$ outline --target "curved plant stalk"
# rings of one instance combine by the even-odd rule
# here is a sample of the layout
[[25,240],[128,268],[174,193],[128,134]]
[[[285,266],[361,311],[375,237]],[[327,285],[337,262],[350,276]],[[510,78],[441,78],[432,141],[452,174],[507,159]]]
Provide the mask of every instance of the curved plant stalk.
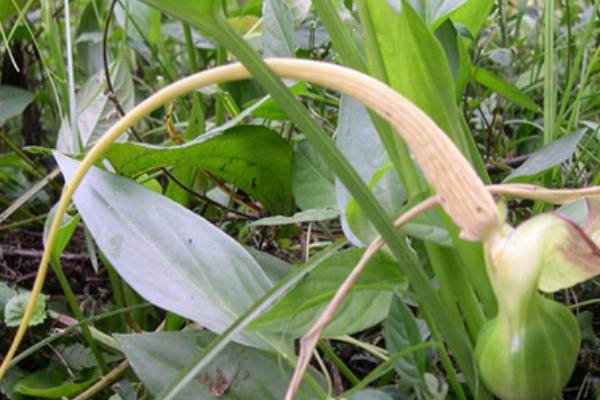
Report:
[[[272,59],[266,61],[275,74],[285,78],[303,80],[336,90],[356,99],[372,109],[389,122],[409,145],[424,173],[437,191],[440,203],[444,209],[462,230],[463,236],[470,239],[483,241],[499,227],[500,221],[493,199],[468,163],[452,143],[430,118],[408,100],[384,84],[362,73],[337,65],[315,61],[291,59]],[[59,227],[73,194],[92,165],[97,162],[120,135],[151,112],[178,97],[208,85],[251,78],[250,74],[242,64],[231,64],[198,73],[182,79],[164,88],[142,102],[111,127],[86,155],[72,179],[64,188],[48,237],[48,241],[39,268],[30,299],[14,339],[0,367],[0,378],[3,376],[25,333],[34,308],[35,302],[41,291],[45,278],[52,249],[56,240]]]
[[[380,235],[369,244],[359,261],[338,289],[333,297],[307,332],[300,340],[300,350],[295,370],[289,385],[285,400],[293,400],[314,352],[322,332],[334,316],[337,310],[350,291],[353,285],[360,276],[373,256],[380,250],[384,243]],[[583,197],[600,195],[600,186],[578,189],[551,189],[529,184],[499,184],[497,185],[487,185],[487,189],[491,194],[509,196],[532,200],[536,200],[554,204],[564,204]],[[394,223],[395,228],[399,228],[417,216],[434,208],[442,203],[439,195],[434,195],[422,201],[401,215]]]

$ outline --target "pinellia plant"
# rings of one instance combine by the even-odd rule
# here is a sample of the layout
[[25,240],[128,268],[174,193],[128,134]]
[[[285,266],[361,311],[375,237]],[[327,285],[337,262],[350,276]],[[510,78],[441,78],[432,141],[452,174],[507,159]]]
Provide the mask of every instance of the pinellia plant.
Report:
[[[540,294],[539,290],[549,293],[572,286],[600,273],[599,224],[599,188],[576,190],[551,190],[529,185],[506,185],[486,186],[456,144],[425,112],[387,85],[359,71],[360,64],[353,69],[323,62],[281,58],[262,60],[229,26],[224,18],[220,1],[189,2],[185,1],[162,2],[147,0],[150,4],[183,19],[214,38],[235,55],[241,62],[199,72],[167,86],[138,105],[117,122],[87,153],[68,180],[53,218],[34,288],[15,338],[0,368],[0,377],[4,375],[25,333],[41,290],[63,218],[72,199],[77,203],[77,191],[89,172],[100,173],[94,166],[101,161],[116,139],[151,112],[180,96],[210,85],[250,78],[256,79],[299,127],[344,184],[381,236],[373,241],[325,310],[302,339],[299,357],[275,346],[263,336],[247,335],[249,324],[290,289],[308,271],[301,271],[260,293],[261,297],[242,314],[209,326],[206,321],[197,321],[219,334],[181,373],[178,379],[165,386],[158,398],[172,399],[233,340],[255,347],[279,351],[285,360],[297,366],[285,398],[294,398],[321,334],[361,272],[384,243],[397,259],[410,259],[402,236],[396,229],[418,215],[439,205],[448,217],[448,225],[457,227],[456,244],[462,239],[484,244],[484,263],[471,265],[469,269],[489,278],[498,309],[489,304],[489,319],[485,321],[477,303],[467,298],[461,306],[473,337],[474,346],[432,286],[424,272],[412,263],[402,264],[403,271],[423,308],[447,344],[474,398],[490,398],[490,392],[503,399],[547,399],[558,394],[571,375],[580,345],[580,335],[576,320],[566,307]],[[392,136],[381,135],[384,142],[395,146],[399,137],[406,143],[436,195],[402,214],[394,226],[383,209],[330,139],[283,84],[280,78],[302,80],[327,87],[359,100],[393,128]],[[560,204],[582,197],[588,198],[588,216],[582,227],[558,212],[536,215],[514,229],[507,224],[504,207],[493,196],[504,195]],[[120,272],[119,249],[106,250],[106,256]],[[344,57],[358,65],[359,59],[349,43]],[[326,17],[331,5],[326,1],[315,1],[315,6]],[[56,158],[63,167],[74,162],[57,153]],[[160,305],[176,313],[181,309],[174,302]],[[360,2],[364,13],[373,8],[373,2]],[[403,18],[411,18],[410,6],[404,5]],[[335,19],[329,19],[332,33],[338,28]],[[445,362],[449,374],[453,373],[451,362]],[[448,271],[436,270],[441,280]],[[133,287],[136,279],[124,274]],[[455,388],[459,395],[463,389],[458,383]],[[463,255],[470,253],[463,243]],[[143,296],[144,288],[138,285],[138,290]]]
[[[588,219],[584,228],[557,214],[547,214],[536,217],[514,230],[502,222],[495,208],[486,207],[491,199],[489,191],[475,177],[474,173],[449,140],[423,113],[399,95],[373,79],[342,67],[318,62],[290,60],[267,60],[269,67],[281,77],[305,80],[325,85],[357,98],[368,105],[395,126],[399,134],[403,134],[439,194],[424,207],[420,207],[420,212],[440,203],[472,240],[480,240],[486,243],[487,267],[499,304],[499,314],[483,328],[477,347],[477,358],[484,382],[494,393],[503,398],[544,399],[557,393],[569,379],[579,347],[580,336],[576,320],[564,306],[542,297],[537,293],[538,283],[543,290],[553,291],[576,284],[599,273],[600,251],[593,240],[597,232],[597,200],[592,200]],[[110,144],[144,115],[178,96],[206,85],[250,77],[241,65],[235,64],[200,73],[184,79],[164,89],[142,103],[118,123],[90,150],[64,191],[51,229],[35,287],[15,341],[3,364],[4,373],[26,328],[44,279],[54,241],[69,202],[91,166],[100,159]],[[517,193],[532,198],[548,199],[557,196],[555,192],[546,193],[534,187],[509,187],[494,189],[499,192]],[[431,149],[443,165],[452,165],[452,169],[431,165],[429,156]],[[542,384],[551,375],[553,384]],[[311,354],[311,348],[304,349],[304,354]],[[572,193],[567,193],[565,198],[573,199]],[[540,354],[557,356],[539,358]],[[293,398],[293,389],[288,397]]]

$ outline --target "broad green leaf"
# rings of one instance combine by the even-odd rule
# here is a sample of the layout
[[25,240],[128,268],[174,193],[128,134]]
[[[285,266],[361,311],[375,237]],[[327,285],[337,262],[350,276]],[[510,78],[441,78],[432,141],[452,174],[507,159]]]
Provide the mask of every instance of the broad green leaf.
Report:
[[[89,172],[74,196],[75,205],[99,247],[123,279],[144,298],[160,307],[197,322],[218,334],[225,329],[266,291],[273,285],[256,262],[240,244],[204,219],[176,203],[129,180],[93,167]],[[56,152],[55,157],[68,183],[79,163]],[[240,342],[265,347],[264,340],[253,334],[244,334],[237,337]]]
[[91,385],[100,375],[100,370],[96,368],[87,370],[79,379],[73,380],[69,375],[65,368],[56,362],[52,362],[47,368],[34,372],[19,380],[15,386],[15,391],[22,394],[36,398],[59,399],[74,396],[81,392]]
[[7,120],[13,117],[20,115],[25,109],[34,99],[34,95],[26,90],[16,87],[8,85],[0,85],[0,127],[4,125]]
[[509,100],[523,107],[532,111],[540,111],[540,107],[519,89],[509,82],[487,70],[478,67],[474,67],[473,72],[473,79],[482,85],[492,90],[505,97]]
[[[409,347],[422,343],[422,339],[420,331],[416,321],[412,313],[398,293],[395,293],[393,297],[389,315],[384,323],[384,330],[386,346],[390,356],[396,354]],[[419,385],[423,385],[423,377],[425,373],[425,359],[424,354],[421,350],[420,352],[411,353],[395,362],[394,366],[397,372],[406,380]]]
[[[175,399],[255,399],[274,400],[283,398],[290,378],[292,370],[286,363],[285,359],[281,359],[276,355],[230,343],[219,356],[177,395]],[[210,342],[211,335],[191,331],[177,332],[150,333],[115,336],[136,374],[152,394],[158,394],[168,382],[175,378],[180,370],[189,364],[205,345]],[[303,384],[296,398],[309,400],[319,398],[308,385]]]
[[[4,308],[4,322],[7,327],[16,327],[20,324],[31,293],[27,291],[24,291],[14,296],[8,300]],[[29,326],[33,326],[41,324],[45,319],[47,315],[46,310],[46,297],[42,295],[37,298],[37,299],[32,316],[29,322]]]
[[[358,262],[362,254],[361,249],[351,249],[333,255],[320,263],[318,267],[306,277],[290,292],[270,310],[261,316],[250,325],[251,328],[266,332],[298,336],[304,334],[336,292],[342,282]],[[378,323],[386,317],[391,302],[392,292],[395,288],[406,288],[406,281],[400,272],[395,262],[385,252],[379,252],[370,262],[368,267],[354,285],[349,295],[339,308],[334,318],[324,331],[325,336],[336,336],[348,334],[363,330]]]
[[514,170],[505,178],[504,182],[514,181],[518,178],[532,177],[549,169],[556,166],[570,158],[576,150],[579,143],[583,138],[585,134],[586,130],[581,130],[550,143],[540,149],[531,155],[521,166]]
[[292,187],[295,200],[299,207],[304,210],[327,208],[335,205],[334,179],[334,175],[328,165],[319,155],[309,142],[304,141],[297,144],[294,150],[293,156],[292,173]]
[[339,212],[334,209],[324,208],[322,209],[311,209],[299,212],[290,217],[284,216],[274,216],[260,219],[252,222],[249,226],[267,226],[291,224],[310,222],[330,220],[339,217]]
[[295,53],[294,24],[291,12],[284,0],[265,0],[263,7],[262,40],[263,57],[293,57]]
[[288,143],[272,130],[258,126],[239,126],[230,129],[223,133],[204,135],[193,141],[180,146],[160,146],[135,143],[114,143],[105,155],[117,171],[126,175],[136,175],[159,167],[176,166],[188,166],[208,171],[220,178],[235,185],[257,199],[270,211],[277,214],[286,214],[292,209],[291,166],[292,151]]

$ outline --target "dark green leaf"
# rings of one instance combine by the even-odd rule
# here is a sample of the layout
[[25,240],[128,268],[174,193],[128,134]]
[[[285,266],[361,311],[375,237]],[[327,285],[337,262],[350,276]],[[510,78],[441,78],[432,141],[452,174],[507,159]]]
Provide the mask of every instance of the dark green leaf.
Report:
[[214,175],[235,185],[260,201],[267,209],[277,214],[287,214],[292,208],[291,167],[292,151],[288,143],[272,130],[258,126],[239,126],[230,129],[223,133],[202,136],[195,140],[184,145],[167,147],[134,143],[114,143],[107,153],[107,158],[118,172],[131,176],[161,167],[172,166],[190,166],[209,171]]

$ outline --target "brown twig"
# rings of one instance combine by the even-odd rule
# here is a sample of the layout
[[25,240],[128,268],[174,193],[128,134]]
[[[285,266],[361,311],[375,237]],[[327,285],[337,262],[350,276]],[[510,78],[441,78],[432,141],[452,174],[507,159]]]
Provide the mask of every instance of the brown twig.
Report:
[[[15,256],[29,258],[36,258],[41,259],[43,252],[42,250],[20,248],[16,246],[2,244],[0,247],[0,255],[7,256]],[[90,259],[90,255],[83,253],[70,253],[66,252],[61,254],[61,259],[72,261],[86,261]]]

